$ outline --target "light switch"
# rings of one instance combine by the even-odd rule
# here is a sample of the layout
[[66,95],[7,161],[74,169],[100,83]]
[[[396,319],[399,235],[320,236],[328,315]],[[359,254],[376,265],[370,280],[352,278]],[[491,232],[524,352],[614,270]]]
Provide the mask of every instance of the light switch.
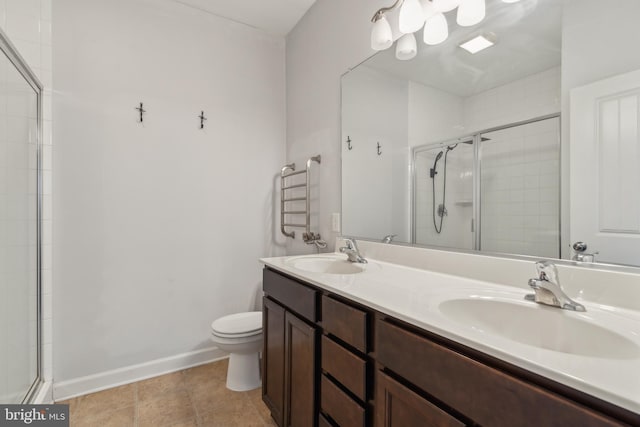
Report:
[[340,213],[332,213],[331,215],[332,231],[335,232],[339,233],[341,230],[341,220]]

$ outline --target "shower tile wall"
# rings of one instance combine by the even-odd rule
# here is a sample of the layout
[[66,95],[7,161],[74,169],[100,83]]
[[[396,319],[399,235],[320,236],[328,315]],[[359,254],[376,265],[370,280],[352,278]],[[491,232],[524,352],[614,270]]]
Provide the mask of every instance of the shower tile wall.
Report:
[[42,305],[41,309],[42,325],[42,378],[46,381],[50,381],[52,377],[52,268],[52,161],[52,105],[51,101],[52,87],[52,67],[51,16],[52,0],[0,0],[0,26],[35,73],[44,86],[42,111],[44,120],[43,129],[42,162],[43,176],[42,233]]
[[481,250],[514,253],[536,256],[559,257],[559,181],[559,144],[560,120],[555,118],[490,133],[482,135],[490,139],[482,144],[481,203]]

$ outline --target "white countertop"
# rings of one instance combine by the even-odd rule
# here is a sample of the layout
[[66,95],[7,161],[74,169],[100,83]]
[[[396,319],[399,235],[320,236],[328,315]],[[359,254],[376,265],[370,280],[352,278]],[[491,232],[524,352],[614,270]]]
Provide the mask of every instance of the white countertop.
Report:
[[[581,391],[640,414],[640,312],[581,300],[588,311],[581,313],[544,306],[523,300],[527,291],[524,287],[507,286],[418,268],[408,267],[368,258],[369,263],[363,265],[364,270],[356,274],[331,274],[310,272],[293,267],[291,261],[294,257],[261,258],[262,263],[272,268],[401,320]],[[510,307],[522,307],[523,313],[540,310],[534,314],[545,316],[544,310],[552,310],[551,316],[565,316],[590,327],[615,331],[618,338],[628,344],[632,351],[622,352],[615,357],[602,356],[613,349],[587,343],[587,347],[596,349],[580,355],[551,350],[519,342],[488,331],[480,325],[466,323],[445,313],[440,305],[444,302],[457,299],[480,299],[508,303]],[[343,254],[325,254],[319,256],[347,259]],[[590,336],[578,337],[571,338],[589,340]],[[518,330],[512,332],[517,336]]]

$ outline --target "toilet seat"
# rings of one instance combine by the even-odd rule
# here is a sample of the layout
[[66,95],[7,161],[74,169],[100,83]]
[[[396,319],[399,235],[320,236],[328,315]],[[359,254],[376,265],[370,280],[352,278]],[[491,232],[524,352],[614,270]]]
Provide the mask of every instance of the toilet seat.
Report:
[[224,338],[242,338],[254,336],[262,334],[262,312],[246,312],[244,313],[238,313],[225,316],[214,321],[211,326],[212,335]]

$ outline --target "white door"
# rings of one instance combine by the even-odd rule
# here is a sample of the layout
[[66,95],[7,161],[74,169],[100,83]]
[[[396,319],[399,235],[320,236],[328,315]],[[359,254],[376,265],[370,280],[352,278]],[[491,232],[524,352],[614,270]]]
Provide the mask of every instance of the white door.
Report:
[[601,80],[572,90],[570,94],[570,233],[571,243],[582,241],[588,245],[586,253],[599,252],[595,261],[625,264],[640,265],[640,70]]

